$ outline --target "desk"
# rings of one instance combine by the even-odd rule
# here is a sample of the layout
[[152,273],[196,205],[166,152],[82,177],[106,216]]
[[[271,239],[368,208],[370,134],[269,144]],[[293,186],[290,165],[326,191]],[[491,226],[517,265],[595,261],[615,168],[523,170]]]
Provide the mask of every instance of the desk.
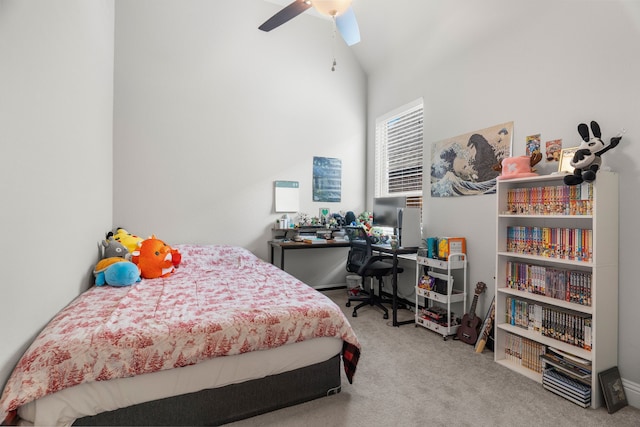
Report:
[[[397,292],[398,284],[398,275],[397,271],[398,265],[398,258],[403,258],[407,257],[413,259],[417,251],[418,247],[401,247],[394,250],[388,245],[372,244],[372,250],[383,253],[393,255],[392,290],[392,322],[393,326],[398,326],[415,322],[412,320],[398,322],[397,318],[398,300]],[[350,242],[339,240],[327,241],[327,243],[317,243],[313,244],[309,243],[289,241],[272,241],[268,242],[270,246],[270,262],[274,265],[274,254],[275,248],[279,248],[281,252],[280,267],[284,271],[285,251],[289,250],[334,248],[339,247],[350,247]]]
[[284,269],[285,251],[289,250],[333,248],[342,247],[349,247],[350,245],[349,241],[339,240],[331,240],[324,243],[309,243],[289,241],[272,241],[274,240],[268,242],[270,246],[270,262],[274,265],[274,252],[275,248],[279,248],[281,252],[280,267],[283,271]]
[[398,322],[397,317],[398,300],[397,293],[398,284],[397,279],[397,269],[399,256],[403,258],[403,255],[412,254],[417,254],[418,247],[400,247],[394,250],[389,245],[371,244],[372,250],[379,252],[393,255],[392,289],[393,289],[392,296],[392,326],[398,326],[415,322],[415,320],[411,320]]

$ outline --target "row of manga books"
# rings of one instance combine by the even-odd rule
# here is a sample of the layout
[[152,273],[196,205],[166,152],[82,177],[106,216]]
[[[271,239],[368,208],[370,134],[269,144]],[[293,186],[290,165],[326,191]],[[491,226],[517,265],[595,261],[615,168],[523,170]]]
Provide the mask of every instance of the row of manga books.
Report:
[[582,185],[570,186],[565,185],[551,186],[542,186],[530,188],[512,188],[507,191],[507,205],[506,214],[537,215],[592,215],[593,201],[593,183],[586,183]]
[[576,271],[510,261],[508,261],[506,267],[506,286],[510,288],[535,294],[544,295],[552,298],[587,306],[591,306],[592,298],[592,272]]
[[505,321],[509,324],[523,328],[574,346],[588,350],[592,350],[592,319],[587,315],[569,312],[556,308],[533,303],[511,297],[506,297],[506,316]]
[[543,366],[540,356],[546,353],[546,347],[542,344],[514,334],[506,333],[505,336],[505,343],[504,347],[505,351],[505,358],[511,362],[537,372],[542,372]]
[[589,229],[545,227],[531,226],[507,226],[507,251],[516,253],[553,258],[573,260],[588,262],[593,262],[593,230]]

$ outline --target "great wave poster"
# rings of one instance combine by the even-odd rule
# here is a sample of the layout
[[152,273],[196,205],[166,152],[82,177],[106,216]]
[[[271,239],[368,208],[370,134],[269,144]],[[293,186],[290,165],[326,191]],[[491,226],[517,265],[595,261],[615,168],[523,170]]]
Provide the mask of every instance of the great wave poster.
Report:
[[513,131],[513,121],[433,143],[431,149],[431,197],[445,197],[496,193],[496,179],[499,173],[492,168],[498,164],[506,157],[510,157]]

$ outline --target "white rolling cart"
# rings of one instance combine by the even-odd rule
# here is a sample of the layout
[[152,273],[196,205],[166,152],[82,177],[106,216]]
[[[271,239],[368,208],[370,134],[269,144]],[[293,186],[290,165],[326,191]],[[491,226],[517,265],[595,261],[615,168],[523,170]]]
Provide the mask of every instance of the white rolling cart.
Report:
[[[449,336],[455,335],[459,326],[458,318],[462,317],[466,306],[467,258],[465,253],[450,253],[448,260],[433,259],[427,257],[427,250],[420,248],[416,258],[416,302],[415,321],[416,327],[419,325],[442,335],[445,341]],[[445,294],[419,287],[420,279],[424,275],[423,266],[427,267],[429,276],[446,282]],[[458,285],[459,281],[454,286],[454,276],[462,276],[462,286]],[[459,310],[456,314],[451,310],[454,303]],[[446,318],[438,317],[438,313],[442,313]],[[418,308],[424,305],[424,311]],[[457,269],[461,274],[454,274]],[[424,299],[421,305],[420,298]],[[433,315],[424,314],[428,312]]]

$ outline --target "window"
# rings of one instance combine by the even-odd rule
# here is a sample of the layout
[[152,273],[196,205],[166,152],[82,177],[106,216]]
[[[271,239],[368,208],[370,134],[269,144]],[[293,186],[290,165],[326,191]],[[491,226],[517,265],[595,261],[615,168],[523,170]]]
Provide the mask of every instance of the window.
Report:
[[414,207],[422,207],[423,148],[423,101],[421,98],[376,119],[375,142],[375,197],[407,196],[407,206]]

